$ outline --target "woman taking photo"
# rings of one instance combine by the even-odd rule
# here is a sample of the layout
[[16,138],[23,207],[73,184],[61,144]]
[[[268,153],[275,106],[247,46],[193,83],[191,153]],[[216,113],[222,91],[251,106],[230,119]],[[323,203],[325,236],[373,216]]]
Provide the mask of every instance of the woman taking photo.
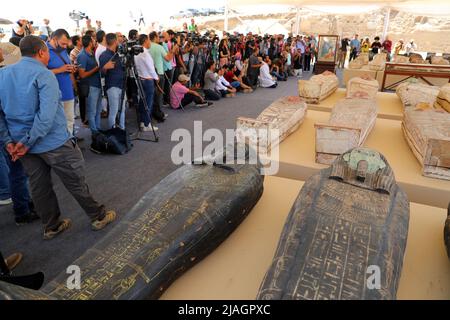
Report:
[[219,56],[220,58],[219,63],[221,68],[229,63],[230,54],[229,52],[228,41],[225,37],[224,39],[222,39],[219,45]]

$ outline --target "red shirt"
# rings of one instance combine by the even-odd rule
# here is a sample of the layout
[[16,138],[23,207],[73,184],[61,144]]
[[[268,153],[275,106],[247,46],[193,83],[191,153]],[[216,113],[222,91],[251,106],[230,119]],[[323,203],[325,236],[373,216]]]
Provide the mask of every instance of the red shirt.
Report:
[[383,42],[383,46],[384,50],[385,50],[390,53],[391,53],[392,47],[392,41],[390,40],[386,40]]
[[234,73],[231,71],[227,71],[224,76],[225,79],[230,83],[234,82],[233,76],[234,78]]

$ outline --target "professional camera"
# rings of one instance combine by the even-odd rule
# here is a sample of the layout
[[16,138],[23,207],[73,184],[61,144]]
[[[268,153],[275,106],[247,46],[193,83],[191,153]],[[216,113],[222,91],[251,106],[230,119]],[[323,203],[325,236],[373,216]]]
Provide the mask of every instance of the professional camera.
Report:
[[119,54],[126,56],[134,56],[139,55],[139,54],[144,52],[144,48],[142,46],[138,45],[138,42],[136,41],[127,41],[129,42],[125,42],[122,46],[120,46],[118,50]]

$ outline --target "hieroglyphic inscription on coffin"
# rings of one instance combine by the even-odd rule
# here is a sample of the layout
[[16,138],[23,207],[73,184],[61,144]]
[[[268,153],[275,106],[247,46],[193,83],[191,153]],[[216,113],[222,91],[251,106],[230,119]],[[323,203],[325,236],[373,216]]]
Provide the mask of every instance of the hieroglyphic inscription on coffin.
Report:
[[432,109],[423,110],[407,109],[404,114],[404,118],[402,126],[405,138],[414,154],[423,167],[423,175],[429,177],[447,180],[450,180],[450,114],[445,112],[438,112]]
[[81,290],[69,290],[66,285],[67,275],[63,273],[45,287],[43,292],[54,298],[83,300],[92,299],[157,299],[173,281],[219,246],[247,216],[262,194],[263,188],[263,179],[256,165],[226,165],[186,165],[167,177],[142,198],[132,211],[102,240],[72,264],[81,267],[82,277]]
[[[335,300],[354,299],[395,299],[400,278],[408,231],[409,219],[409,203],[405,194],[396,184],[394,175],[385,158],[374,151],[363,149],[356,149],[338,158],[331,168],[323,170],[306,182],[287,219],[275,256],[259,290],[258,299],[302,299],[312,300],[331,299]],[[379,290],[368,286],[368,271],[372,268],[378,268],[382,275]],[[349,165],[354,156],[356,167]]]
[[331,164],[338,156],[351,149],[363,145],[371,131],[375,125],[377,117],[377,105],[375,101],[370,99],[352,98],[354,99],[345,99],[338,102],[332,111],[330,119],[327,124],[315,123],[316,135],[316,162],[323,164]]
[[[240,117],[237,120],[237,128],[236,133],[237,141],[241,143],[248,143],[256,150],[263,153],[268,153],[278,143],[280,143],[291,134],[296,131],[303,122],[307,112],[307,105],[300,97],[284,97],[279,99],[273,103],[266,109],[255,119]],[[278,130],[279,136],[273,136],[277,133],[271,130]]]
[[338,89],[339,85],[339,80],[335,74],[331,72],[327,71],[322,74],[311,77],[310,80],[299,80],[298,84],[299,88],[299,96],[303,99],[308,103],[313,104],[318,104],[332,94]]

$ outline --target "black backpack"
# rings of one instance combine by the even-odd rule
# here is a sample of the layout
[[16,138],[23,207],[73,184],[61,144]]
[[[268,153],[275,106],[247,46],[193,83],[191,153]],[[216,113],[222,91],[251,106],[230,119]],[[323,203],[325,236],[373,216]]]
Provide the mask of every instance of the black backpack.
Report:
[[130,139],[128,132],[119,128],[115,128],[105,131],[101,131],[93,134],[92,137],[91,149],[93,152],[102,154],[105,153],[112,154],[123,155],[127,153],[131,150],[133,146]]

